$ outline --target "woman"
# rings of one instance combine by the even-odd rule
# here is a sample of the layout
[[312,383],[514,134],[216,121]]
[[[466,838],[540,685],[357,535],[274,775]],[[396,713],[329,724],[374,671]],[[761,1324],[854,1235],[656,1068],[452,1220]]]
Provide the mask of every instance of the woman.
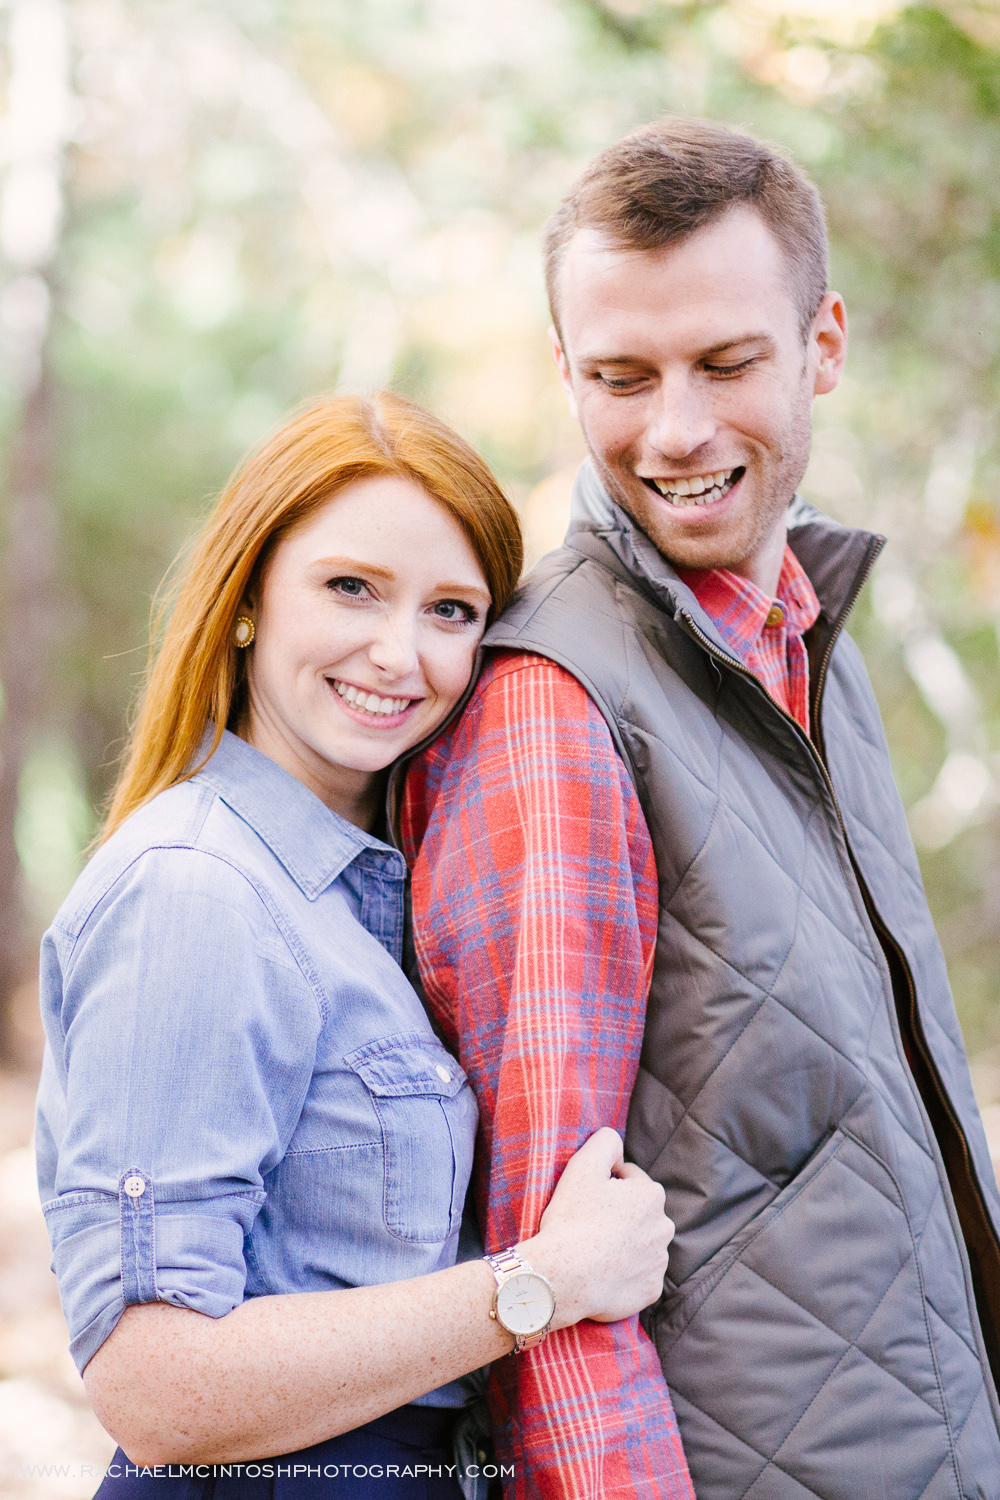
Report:
[[[671,1231],[660,1188],[622,1159],[618,1136],[601,1130],[571,1160],[534,1237],[489,1261],[459,1258],[459,1233],[476,1129],[476,1107],[463,1072],[439,1042],[401,970],[404,870],[382,813],[387,767],[441,727],[464,698],[484,626],[514,588],[522,559],[517,518],[484,465],[460,439],[410,403],[385,395],[330,400],[297,417],[248,461],[223,494],[191,558],[148,687],[101,848],[68,896],[43,944],[42,994],[48,1044],[38,1109],[39,1178],[73,1350],[95,1410],[134,1465],[227,1465],[225,1473],[160,1478],[191,1496],[265,1494],[329,1482],[340,1496],[362,1491],[369,1465],[437,1469],[442,1478],[382,1477],[382,1495],[458,1495],[442,1461],[469,1372],[584,1316],[611,1321],[646,1307],[660,1292]],[[143,1484],[119,1451],[102,1495]]]

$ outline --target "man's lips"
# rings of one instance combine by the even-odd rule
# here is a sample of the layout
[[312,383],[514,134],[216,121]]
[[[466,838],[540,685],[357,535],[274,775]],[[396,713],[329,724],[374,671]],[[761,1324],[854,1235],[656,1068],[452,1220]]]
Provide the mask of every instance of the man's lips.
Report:
[[681,477],[639,476],[645,485],[670,505],[680,509],[709,506],[725,498],[738,483],[745,473],[745,465],[732,468],[712,471],[703,474]]

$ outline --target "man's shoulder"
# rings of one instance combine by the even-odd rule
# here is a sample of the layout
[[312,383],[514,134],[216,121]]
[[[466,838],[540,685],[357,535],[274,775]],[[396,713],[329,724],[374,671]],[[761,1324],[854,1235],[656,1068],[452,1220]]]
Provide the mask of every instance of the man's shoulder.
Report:
[[585,736],[599,754],[606,739],[609,753],[615,754],[603,716],[581,682],[568,669],[539,653],[494,648],[488,654],[475,688],[459,720],[420,753],[411,764],[406,785],[412,797],[421,786],[425,796],[434,797],[444,778],[456,784],[468,764],[509,757],[512,771],[524,771],[529,748],[544,744],[557,759],[561,746]]
[[582,683],[566,668],[538,652],[490,651],[473,694],[447,746],[434,747],[448,764],[440,770],[454,784],[470,775],[487,786],[511,781],[523,786],[529,779],[558,777],[568,764],[578,765],[581,754],[590,755],[596,767],[616,753],[604,716]]
[[521,740],[538,725],[604,723],[604,717],[585,685],[569,668],[542,653],[494,647],[487,653],[486,662],[461,722],[460,734],[467,742],[490,728],[509,727]]
[[487,633],[486,644],[516,650],[531,649],[530,635],[538,619],[551,622],[553,609],[560,617],[592,614],[604,589],[610,590],[613,599],[615,583],[614,561],[601,536],[591,536],[588,528],[573,528],[563,545],[539,559],[524,577],[502,613]]
[[489,651],[473,696],[484,695],[513,680],[526,687],[550,686],[586,697],[586,692],[572,672],[544,654],[499,646]]

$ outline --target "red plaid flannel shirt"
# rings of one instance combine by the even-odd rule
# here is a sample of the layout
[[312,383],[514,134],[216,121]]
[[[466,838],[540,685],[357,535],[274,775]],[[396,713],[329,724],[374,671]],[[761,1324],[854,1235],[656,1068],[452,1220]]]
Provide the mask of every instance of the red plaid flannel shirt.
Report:
[[[462,718],[414,762],[407,779],[402,818],[403,847],[413,870],[413,910],[417,957],[429,1007],[468,1073],[480,1103],[481,1131],[475,1183],[487,1247],[493,1252],[534,1234],[553,1186],[570,1155],[601,1124],[623,1131],[639,1058],[657,925],[657,881],[649,835],[635,791],[600,713],[573,676],[539,656],[506,654],[491,659]],[[656,1352],[635,1318],[611,1325],[586,1322],[551,1335],[540,1347],[492,1366],[489,1400],[500,1461],[516,1466],[510,1500],[602,1500],[633,1495],[655,1500],[694,1500],[673,1411]],[[807,725],[808,670],[801,634],[819,613],[815,594],[789,550],[777,589],[784,621],[766,625],[772,601],[749,581],[722,571],[684,574],[726,642],[786,708]]]

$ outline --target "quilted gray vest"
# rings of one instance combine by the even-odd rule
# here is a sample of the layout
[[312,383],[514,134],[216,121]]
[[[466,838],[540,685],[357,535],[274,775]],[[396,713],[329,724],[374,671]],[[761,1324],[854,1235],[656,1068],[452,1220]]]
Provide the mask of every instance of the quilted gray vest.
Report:
[[486,647],[535,651],[565,666],[592,695],[633,777],[654,842],[661,910],[642,1061],[629,1115],[627,1154],[661,1182],[677,1229],[663,1298],[647,1316],[673,1398],[698,1500],[928,1500],[1000,1498],[1000,1414],[995,1387],[1000,1311],[999,1201],[946,976],[861,653],[841,628],[882,543],[793,501],[788,539],[815,586],[823,610],[809,637],[814,724],[811,741],[727,649],[706,613],[641,531],[610,502],[585,464],[582,496],[598,519],[572,525],[564,547],[541,561],[486,639]]

